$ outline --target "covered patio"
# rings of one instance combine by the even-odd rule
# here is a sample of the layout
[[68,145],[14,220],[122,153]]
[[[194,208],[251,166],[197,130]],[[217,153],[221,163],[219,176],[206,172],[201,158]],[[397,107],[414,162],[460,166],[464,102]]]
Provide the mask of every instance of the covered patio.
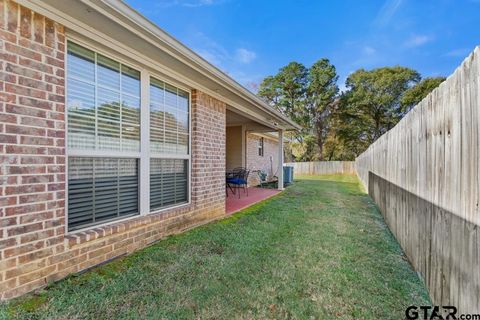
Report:
[[[248,197],[242,189],[235,190],[236,194],[233,194],[227,187],[227,193],[225,209],[227,214],[229,215],[251,206],[257,203],[267,199],[281,192],[280,190],[274,189],[265,188],[257,187],[248,187]],[[240,197],[238,197],[238,192],[240,192]]]
[[[229,108],[226,114],[226,134],[225,167],[227,172],[237,168],[244,168],[249,171],[248,186],[254,186],[259,183],[258,174],[261,170],[267,174],[266,180],[270,181],[274,178],[279,181],[283,182],[283,134],[285,130],[291,130],[296,128],[287,125],[282,127],[273,119],[263,120],[261,116],[253,117],[252,116],[241,112],[237,109]],[[282,190],[283,183],[278,183],[279,189]]]
[[[237,186],[226,183],[225,210],[227,214],[232,214],[271,197],[277,194],[283,190],[283,135],[284,129],[292,130],[288,125],[282,128],[274,119],[266,117],[263,119],[259,116],[254,117],[237,109],[229,108],[226,114],[226,178],[232,178],[235,171],[242,172],[237,178],[247,182],[248,193],[245,189],[245,183]],[[277,181],[277,188],[256,187],[260,182],[260,172],[265,174],[263,182]],[[268,138],[276,140],[275,143],[264,141]]]

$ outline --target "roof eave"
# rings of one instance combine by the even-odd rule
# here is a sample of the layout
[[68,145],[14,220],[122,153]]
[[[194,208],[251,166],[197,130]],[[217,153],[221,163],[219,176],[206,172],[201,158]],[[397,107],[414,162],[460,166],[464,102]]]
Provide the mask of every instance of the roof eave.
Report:
[[[190,62],[203,69],[206,73],[214,76],[218,82],[225,84],[227,89],[238,94],[243,98],[249,100],[259,108],[273,116],[278,122],[282,122],[285,130],[300,130],[301,126],[286,116],[275,110],[253,93],[229,76],[224,72],[184,45],[133,8],[123,1],[113,0],[99,0],[144,30],[147,31],[160,40],[162,44],[168,46],[185,60]],[[81,0],[92,5],[92,0]]]
[[[157,26],[123,1],[113,0],[69,0],[75,3],[80,3],[120,26],[127,28],[130,32],[134,32],[142,41],[146,41],[182,65],[200,74],[211,83],[215,84],[215,88],[210,87],[197,83],[199,89],[214,97],[224,101],[229,105],[245,112],[250,113],[248,109],[257,110],[258,120],[265,125],[269,125],[272,129],[299,130],[300,126],[287,117],[272,108],[257,96],[231,78],[225,73],[207,61]],[[15,0],[20,4],[44,15],[56,21],[60,21],[77,31],[77,27],[81,28],[82,33],[89,33],[102,39],[101,33],[94,29],[88,29],[84,22],[69,19],[68,13],[61,11],[60,6],[55,5],[55,0],[42,1],[32,0]],[[164,71],[170,71],[170,76],[176,74],[187,83],[191,81],[169,67],[164,67]],[[61,4],[68,7],[65,0]],[[234,102],[231,97],[236,97]]]

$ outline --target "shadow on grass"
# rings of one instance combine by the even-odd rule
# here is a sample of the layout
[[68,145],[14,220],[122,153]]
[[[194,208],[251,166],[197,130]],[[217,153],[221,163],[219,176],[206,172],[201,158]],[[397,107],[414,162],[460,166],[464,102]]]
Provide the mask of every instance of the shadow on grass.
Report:
[[7,315],[11,318],[35,319],[66,318],[92,319],[103,318],[212,318],[228,319],[243,318],[317,318],[321,319],[340,318],[348,319],[361,318],[396,318],[403,313],[403,306],[425,300],[423,288],[415,274],[404,260],[398,245],[383,224],[382,219],[369,197],[360,190],[354,177],[330,176],[310,179],[298,179],[286,191],[220,221],[202,226],[182,234],[169,237],[151,246],[78,276],[72,276],[51,286],[35,295],[28,295],[0,307],[0,315]]

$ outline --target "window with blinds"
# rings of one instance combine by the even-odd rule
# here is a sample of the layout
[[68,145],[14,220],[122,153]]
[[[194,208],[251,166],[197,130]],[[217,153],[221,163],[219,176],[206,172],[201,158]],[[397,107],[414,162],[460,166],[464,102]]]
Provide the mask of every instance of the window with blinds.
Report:
[[139,210],[138,203],[139,182],[138,179],[138,159],[100,158],[93,158],[75,157],[68,160],[68,227],[70,231],[104,222],[138,214]]
[[[121,218],[139,214],[139,175],[138,171],[140,154],[140,72],[100,54],[68,41],[67,72],[67,116],[68,122],[67,143],[69,156],[68,163],[68,230],[74,230]],[[124,151],[139,157],[128,159],[120,158]],[[85,152],[91,157],[85,157]]]
[[161,159],[155,158],[150,160],[150,208],[155,209],[185,203],[188,201],[188,161],[181,159]]
[[169,85],[161,81],[151,78],[150,83],[150,150],[152,155],[171,154],[179,154],[184,155],[188,154],[189,128],[189,94],[182,90]]
[[[68,158],[68,230],[77,230],[115,220],[185,203],[189,202],[189,166],[190,162],[189,139],[190,132],[189,123],[189,93],[152,77],[148,83],[142,83],[140,72],[111,58],[69,41],[67,59],[67,111],[68,127],[67,136]],[[142,89],[147,92],[148,102],[142,105],[150,109],[150,120],[142,119],[142,129],[150,133],[148,141],[141,141],[140,127],[142,102]],[[151,191],[149,195],[140,194],[142,185]],[[142,143],[148,148],[140,150]],[[147,177],[144,182],[142,177]]]
[[189,93],[169,85],[154,78],[150,78],[150,152],[151,156],[150,165],[150,206],[151,210],[188,202],[189,124]]
[[139,152],[140,144],[140,72],[90,50],[70,42],[68,43],[67,86],[68,130],[68,148],[77,150],[124,151]]

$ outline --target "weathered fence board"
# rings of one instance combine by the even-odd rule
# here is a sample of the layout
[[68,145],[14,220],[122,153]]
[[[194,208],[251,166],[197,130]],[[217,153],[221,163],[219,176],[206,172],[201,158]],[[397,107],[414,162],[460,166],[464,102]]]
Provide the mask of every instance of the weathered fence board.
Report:
[[333,174],[355,174],[355,161],[315,161],[313,162],[301,162],[285,163],[285,165],[292,166],[294,167],[294,175],[310,175]]
[[451,76],[423,100],[392,129],[380,138],[356,159],[355,166],[358,175],[384,215],[387,224],[397,239],[415,268],[423,277],[434,303],[444,305],[455,305],[463,312],[480,312],[480,194],[480,109],[480,47],[474,51]]

